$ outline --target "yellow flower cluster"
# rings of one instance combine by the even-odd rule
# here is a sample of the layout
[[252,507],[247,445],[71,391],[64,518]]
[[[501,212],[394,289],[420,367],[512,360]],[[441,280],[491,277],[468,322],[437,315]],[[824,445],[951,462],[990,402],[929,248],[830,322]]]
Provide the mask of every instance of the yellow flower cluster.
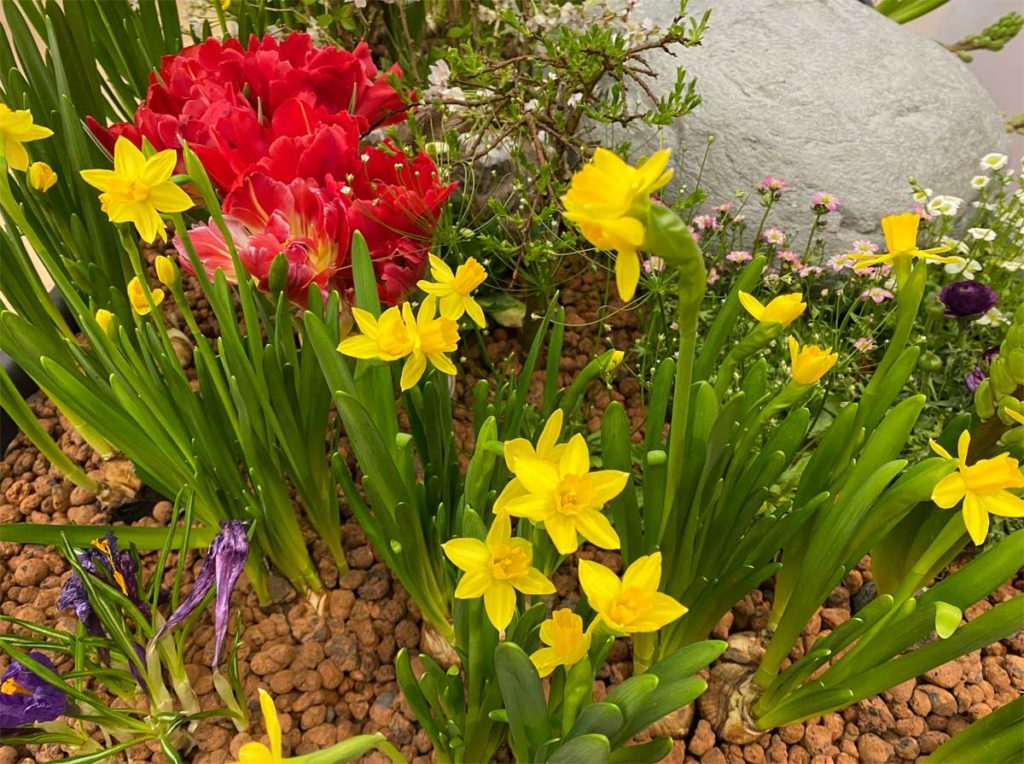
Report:
[[19,171],[26,171],[29,167],[29,156],[24,144],[53,136],[53,132],[48,128],[34,124],[34,118],[29,110],[12,110],[5,103],[0,103],[0,138],[3,142],[6,161],[10,168]]

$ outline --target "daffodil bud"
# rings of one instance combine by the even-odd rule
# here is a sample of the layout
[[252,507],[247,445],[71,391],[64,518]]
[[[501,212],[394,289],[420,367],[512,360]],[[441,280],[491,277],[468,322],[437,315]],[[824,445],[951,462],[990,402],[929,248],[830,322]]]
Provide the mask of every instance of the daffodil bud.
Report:
[[50,189],[58,181],[58,176],[51,166],[44,162],[39,161],[31,164],[28,169],[28,178],[30,186],[39,192],[44,193]]
[[998,357],[992,361],[990,371],[990,378],[993,390],[1002,395],[1007,395],[1015,391],[1017,385],[1010,372],[1007,359],[1002,357]]
[[113,321],[114,315],[111,311],[104,309],[98,309],[95,314],[95,320],[103,332],[109,334]]
[[620,366],[624,358],[624,351],[615,350],[610,357],[604,370],[606,375],[612,375]]
[[[127,289],[128,297],[134,311],[141,316],[147,315],[151,310],[150,304],[146,297],[142,283],[138,277],[134,277],[129,284]],[[164,300],[164,292],[160,289],[155,289],[151,291],[152,301],[154,305],[158,305]]]
[[1010,375],[1017,384],[1024,384],[1024,347],[1015,347],[1010,349],[1006,356],[1008,370]]
[[161,255],[156,257],[155,262],[155,268],[157,276],[160,282],[166,286],[170,287],[177,283],[179,277],[178,268],[171,258]]
[[978,414],[981,419],[986,420],[991,418],[995,415],[996,411],[990,387],[990,381],[987,379],[982,381],[976,390],[974,396],[975,407]]

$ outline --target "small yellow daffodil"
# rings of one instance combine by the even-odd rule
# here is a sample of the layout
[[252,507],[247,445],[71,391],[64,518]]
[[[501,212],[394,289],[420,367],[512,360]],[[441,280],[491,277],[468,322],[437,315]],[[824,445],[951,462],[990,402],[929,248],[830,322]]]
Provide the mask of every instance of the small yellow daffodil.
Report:
[[614,631],[627,634],[653,632],[674,621],[687,612],[687,608],[670,596],[658,591],[661,575],[661,552],[656,552],[637,559],[625,572],[621,580],[608,568],[596,562],[585,560],[579,561],[579,580],[591,606],[597,613],[599,619]]
[[178,271],[177,267],[171,258],[163,255],[160,255],[155,258],[155,271],[160,282],[165,286],[172,287],[178,280]]
[[109,333],[113,321],[114,315],[111,311],[104,309],[98,309],[95,314],[95,320],[104,333]]
[[[140,316],[144,316],[150,313],[151,309],[150,304],[147,300],[143,285],[138,277],[134,277],[129,283],[127,290],[129,301],[134,311]],[[154,288],[151,292],[152,301],[155,306],[161,304],[165,296],[163,290]]]
[[485,610],[491,623],[500,631],[504,630],[512,620],[516,604],[516,591],[530,595],[544,595],[554,593],[555,587],[540,571],[532,566],[532,546],[527,540],[511,536],[511,521],[506,513],[495,517],[484,542],[473,538],[454,539],[442,545],[444,552],[454,565],[464,573],[453,595],[459,599],[474,599],[483,596]]
[[53,131],[45,127],[34,124],[33,116],[29,110],[12,110],[6,105],[0,102],[0,138],[4,143],[5,158],[10,168],[20,171],[26,171],[29,166],[29,158],[28,153],[23,144],[53,136]]
[[503,504],[503,510],[512,516],[525,517],[535,523],[542,523],[560,554],[570,554],[578,548],[580,536],[600,547],[607,549],[619,549],[620,540],[614,528],[602,512],[603,506],[624,490],[629,473],[615,470],[590,471],[589,454],[584,436],[577,434],[566,445],[557,462],[541,459],[522,457],[515,461],[514,474],[525,492]]
[[640,263],[637,252],[644,242],[647,210],[651,194],[665,186],[671,179],[673,171],[665,169],[671,153],[668,149],[659,151],[636,167],[632,167],[610,151],[598,147],[592,160],[573,176],[568,191],[562,198],[566,218],[578,225],[584,237],[597,248],[616,252],[616,286],[621,300],[628,301],[633,298],[639,281]]
[[44,162],[38,161],[30,164],[27,173],[30,186],[37,191],[44,193],[50,189],[58,181],[58,176],[51,166]]
[[418,282],[419,288],[428,294],[438,298],[440,316],[457,321],[466,313],[480,327],[486,326],[483,310],[470,294],[487,279],[486,269],[472,256],[454,271],[443,261],[434,255],[429,255],[431,274],[433,281],[422,280]]
[[[566,445],[557,443],[563,426],[563,411],[557,408],[548,419],[537,441],[536,449],[526,438],[516,438],[504,442],[503,451],[507,468],[514,476],[516,462],[522,458],[546,461],[556,465]],[[504,512],[509,502],[528,493],[519,480],[513,477],[498,496],[493,507],[493,512],[498,513]]]
[[[970,443],[970,432],[965,430],[959,437],[958,446],[957,470],[938,482],[932,492],[932,501],[941,508],[948,509],[963,501],[962,508],[964,523],[974,543],[979,546],[984,542],[988,531],[990,514],[1006,517],[1024,517],[1024,500],[1006,489],[1024,488],[1024,478],[1017,460],[1004,453],[988,459],[981,459],[968,466],[967,459]],[[947,460],[955,460],[947,451],[934,441],[930,441],[931,449]]]
[[802,295],[797,293],[781,295],[774,298],[765,306],[752,295],[741,290],[738,295],[741,304],[754,319],[761,323],[779,323],[784,328],[788,327],[794,320],[803,314],[807,306],[803,301]]
[[282,731],[274,701],[268,693],[260,687],[258,691],[263,719],[270,745],[269,746],[253,741],[243,744],[238,753],[238,761],[231,764],[278,764],[285,761],[282,751]]
[[370,313],[357,307],[352,309],[353,316],[361,333],[346,338],[338,345],[338,351],[351,357],[363,359],[378,359],[386,362],[407,358],[402,371],[400,385],[402,390],[408,390],[416,385],[426,370],[427,360],[441,372],[450,375],[456,374],[456,368],[446,353],[456,350],[458,339],[458,326],[454,320],[445,317],[435,318],[437,299],[429,295],[415,316],[409,303],[390,308],[376,318]]
[[541,642],[546,645],[533,653],[530,658],[542,678],[552,673],[558,666],[572,667],[588,654],[591,642],[591,634],[583,629],[583,619],[567,607],[552,612],[552,616],[541,624],[539,634]]
[[881,223],[888,251],[880,254],[850,253],[850,256],[856,259],[855,270],[883,264],[896,265],[907,265],[912,258],[931,260],[942,263],[956,262],[957,257],[943,257],[938,254],[950,250],[950,245],[924,249],[917,248],[917,239],[921,216],[915,213],[904,213],[883,218]]
[[133,222],[143,242],[151,243],[158,237],[164,238],[165,227],[160,215],[184,212],[192,207],[192,202],[188,195],[170,180],[177,161],[177,153],[173,150],[161,151],[148,158],[130,141],[122,135],[115,144],[113,170],[97,169],[81,171],[81,176],[87,183],[103,192],[100,196],[101,207],[113,223]]
[[605,375],[610,376],[614,374],[622,364],[625,356],[625,352],[620,350],[614,350],[608,361],[604,371]]
[[815,345],[800,346],[796,339],[790,336],[788,342],[791,360],[791,374],[794,381],[802,385],[812,385],[816,383],[834,366],[838,359],[838,354],[833,352],[831,347],[823,349]]

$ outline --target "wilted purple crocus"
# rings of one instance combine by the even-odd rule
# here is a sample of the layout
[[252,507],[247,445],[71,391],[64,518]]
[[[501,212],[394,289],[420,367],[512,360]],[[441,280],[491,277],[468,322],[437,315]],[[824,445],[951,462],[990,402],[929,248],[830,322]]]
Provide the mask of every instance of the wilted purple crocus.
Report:
[[999,296],[989,285],[973,280],[963,280],[949,283],[940,290],[938,297],[945,307],[944,315],[951,318],[960,318],[974,316],[985,313],[999,302]]
[[214,614],[215,636],[214,667],[218,666],[228,624],[230,595],[244,567],[248,552],[248,542],[244,525],[240,520],[221,522],[221,530],[214,539],[188,596],[170,616],[157,635],[157,640],[172,627],[181,623],[199,606],[210,589],[216,584],[215,610]]
[[965,376],[964,381],[965,385],[970,392],[975,392],[984,380],[988,379],[988,375],[982,367],[987,367],[991,362],[999,353],[999,346],[994,346],[987,349],[982,355],[981,360],[981,364]]
[[[36,723],[53,721],[64,713],[66,708],[66,695],[58,688],[47,683],[19,662],[12,661],[0,679],[0,729],[10,729]],[[28,657],[56,673],[55,665],[43,654],[31,651]]]

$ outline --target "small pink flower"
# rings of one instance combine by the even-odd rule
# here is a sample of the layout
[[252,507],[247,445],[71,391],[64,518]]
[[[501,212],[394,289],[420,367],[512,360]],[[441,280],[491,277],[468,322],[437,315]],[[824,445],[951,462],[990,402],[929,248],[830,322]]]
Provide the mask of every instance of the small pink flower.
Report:
[[859,254],[873,254],[878,252],[879,246],[868,240],[856,240],[852,242],[853,252]]
[[873,287],[862,292],[861,299],[865,301],[870,300],[878,304],[893,298],[893,293],[881,287]]
[[851,269],[856,264],[856,259],[849,253],[835,255],[828,259],[828,264],[833,271],[838,273],[844,270]]
[[717,218],[712,215],[697,215],[693,220],[693,225],[698,229],[702,231],[714,231],[720,229],[720,224]]
[[861,337],[853,343],[854,348],[863,353],[867,353],[874,349],[876,345],[873,339],[865,337]]
[[761,237],[763,241],[776,246],[782,246],[785,242],[785,234],[780,228],[772,227],[763,231]]
[[779,194],[788,187],[787,181],[767,175],[756,187],[756,190],[761,193],[768,192]]
[[841,203],[840,199],[833,194],[826,192],[816,192],[812,198],[811,203],[811,209],[820,214],[824,214],[837,211]]
[[781,261],[789,263],[794,266],[800,265],[800,254],[791,250],[780,250],[776,253],[776,257]]
[[692,236],[695,241],[699,241],[702,235],[695,230],[694,226],[688,225],[687,227]]
[[800,277],[805,278],[811,275],[816,275],[821,273],[823,269],[818,266],[810,265],[802,265],[797,269],[797,273]]
[[712,267],[708,273],[707,280],[707,284],[710,286],[715,284],[719,279],[720,275],[715,267]]
[[751,253],[747,251],[741,251],[732,251],[725,256],[728,261],[735,263],[744,263],[750,261],[752,257]]
[[659,273],[663,271],[665,266],[665,263],[663,259],[657,256],[651,256],[644,259],[642,263],[642,266],[645,272],[649,274],[654,273]]
[[727,216],[733,209],[735,205],[731,202],[726,202],[711,208],[716,213],[722,216]]
[[919,215],[923,221],[929,221],[933,220],[933,216],[929,214],[923,206],[919,204],[916,204],[911,206],[910,210],[911,212]]

